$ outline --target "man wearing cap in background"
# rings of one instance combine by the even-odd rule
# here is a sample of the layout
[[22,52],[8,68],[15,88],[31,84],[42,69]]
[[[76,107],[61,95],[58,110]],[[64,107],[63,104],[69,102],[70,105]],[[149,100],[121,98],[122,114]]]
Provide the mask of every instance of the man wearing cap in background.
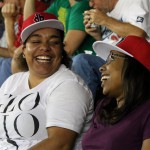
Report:
[[103,41],[98,41],[93,44],[93,47],[98,56],[107,62],[98,70],[101,72],[101,84],[105,97],[97,106],[96,110],[91,127],[90,128],[83,138],[83,150],[102,150],[100,149],[109,150],[150,150],[150,58],[150,45],[145,38],[134,36],[128,36],[116,46]]
[[64,32],[64,26],[53,14],[47,13],[40,13],[36,12],[24,21],[21,36],[23,44],[23,56],[27,63],[29,70],[28,72],[23,72],[17,73],[9,77],[4,83],[0,89],[0,149],[3,150],[9,149],[10,150],[62,150],[81,150],[81,140],[82,136],[87,130],[90,124],[93,112],[93,101],[91,92],[81,78],[68,69],[70,65],[70,59],[63,48]]

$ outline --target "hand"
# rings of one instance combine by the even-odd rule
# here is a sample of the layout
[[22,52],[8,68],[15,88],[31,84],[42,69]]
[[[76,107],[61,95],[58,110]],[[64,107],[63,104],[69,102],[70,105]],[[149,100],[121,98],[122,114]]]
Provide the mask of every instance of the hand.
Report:
[[104,12],[97,9],[91,9],[88,13],[89,17],[90,15],[90,20],[91,22],[96,24],[99,25],[105,25],[105,23],[109,17],[110,16],[106,16],[108,15]]
[[15,21],[16,18],[19,12],[19,10],[14,3],[5,3],[3,7],[2,8],[2,14],[5,19],[13,19]]
[[97,27],[92,27],[93,23],[96,24],[92,21],[94,20],[91,20],[91,12],[89,11],[85,11],[84,14],[84,19],[85,31],[95,39],[97,40],[101,40],[101,34],[100,27],[97,23],[96,26]]

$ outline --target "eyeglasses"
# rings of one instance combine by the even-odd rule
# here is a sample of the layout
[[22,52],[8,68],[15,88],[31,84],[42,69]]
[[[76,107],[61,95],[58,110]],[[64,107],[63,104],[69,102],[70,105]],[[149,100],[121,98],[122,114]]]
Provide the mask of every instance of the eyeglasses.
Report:
[[108,64],[116,58],[124,59],[128,59],[127,56],[123,56],[119,54],[113,53],[111,52],[108,56],[106,60],[107,65]]

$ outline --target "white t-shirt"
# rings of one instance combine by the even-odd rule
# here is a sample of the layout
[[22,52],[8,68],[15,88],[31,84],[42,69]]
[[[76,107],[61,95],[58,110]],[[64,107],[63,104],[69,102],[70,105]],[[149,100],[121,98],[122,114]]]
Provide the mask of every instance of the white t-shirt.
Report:
[[48,137],[46,127],[56,126],[69,129],[79,133],[75,146],[75,150],[81,150],[81,137],[84,133],[89,127],[91,120],[93,112],[93,103],[92,94],[84,83],[82,79],[69,70],[63,65],[61,65],[60,69],[33,89],[30,89],[28,83],[29,72],[15,74],[8,78],[2,86],[0,90],[0,150],[26,150],[33,145],[42,140]]
[[[118,0],[118,1],[115,7],[108,15],[109,16],[123,22],[128,22],[144,30],[148,35],[150,38],[150,0]],[[102,39],[107,42],[110,43],[114,44],[122,38],[117,35],[117,34],[111,31],[105,27],[102,27]]]

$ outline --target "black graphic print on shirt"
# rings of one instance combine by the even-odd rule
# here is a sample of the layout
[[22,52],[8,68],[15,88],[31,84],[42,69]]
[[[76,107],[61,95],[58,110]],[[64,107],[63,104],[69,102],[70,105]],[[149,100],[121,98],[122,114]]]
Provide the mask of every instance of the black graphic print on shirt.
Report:
[[20,138],[29,138],[33,136],[38,132],[40,123],[39,122],[38,115],[35,113],[41,109],[38,108],[40,100],[40,96],[39,93],[30,93],[26,95],[22,95],[15,97],[12,95],[4,95],[4,96],[0,98],[0,138],[3,139],[7,139],[7,142],[12,144],[12,145],[16,146],[16,150],[18,149],[18,146],[16,142],[14,141],[13,141],[12,137],[17,139]]

